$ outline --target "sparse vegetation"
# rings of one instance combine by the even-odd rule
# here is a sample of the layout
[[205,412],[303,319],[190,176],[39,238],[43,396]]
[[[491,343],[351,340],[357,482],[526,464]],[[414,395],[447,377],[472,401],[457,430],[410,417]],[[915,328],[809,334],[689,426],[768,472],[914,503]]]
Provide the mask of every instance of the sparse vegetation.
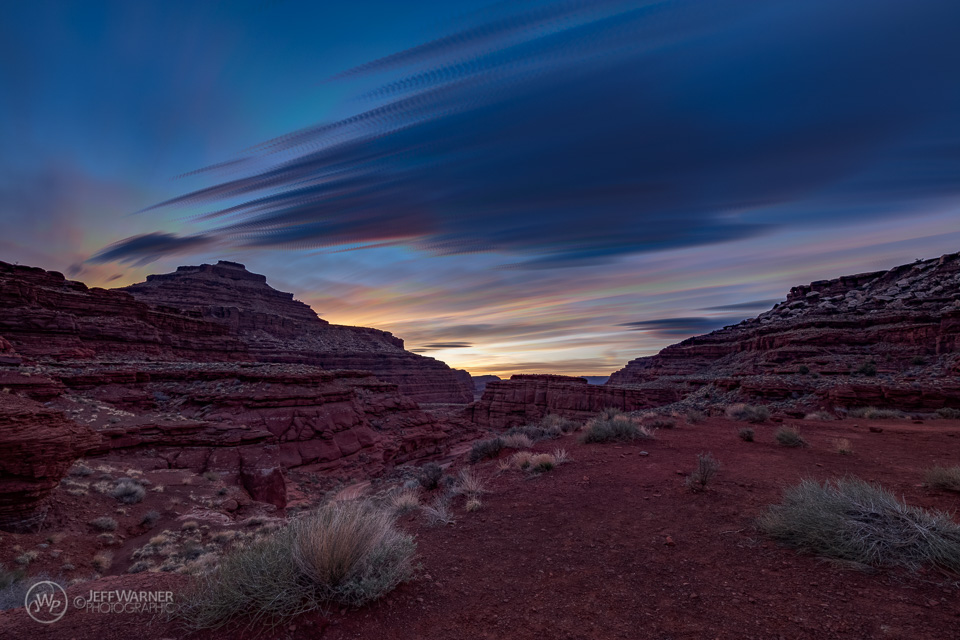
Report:
[[927,563],[954,572],[960,571],[960,528],[948,514],[911,507],[880,487],[856,478],[845,478],[832,483],[821,484],[808,480],[786,490],[781,504],[772,506],[758,521],[759,528],[770,536],[798,549],[821,556],[873,567],[903,566],[914,570]]
[[198,522],[191,520],[182,523],[181,530],[190,532],[191,531],[196,531],[199,527]]
[[795,448],[808,446],[806,441],[801,435],[797,429],[787,426],[778,428],[774,435],[777,442],[782,446]]
[[953,491],[960,492],[960,466],[946,467],[936,466],[927,470],[925,474],[924,481],[927,486],[934,489]]
[[692,409],[686,412],[686,417],[687,421],[691,424],[698,424],[704,422],[706,419],[706,414],[702,411],[696,409]]
[[676,427],[676,421],[668,418],[657,418],[643,425],[648,429],[672,429]]
[[94,470],[82,462],[76,462],[70,469],[68,473],[70,476],[79,477],[87,477],[93,474]]
[[764,423],[769,417],[769,409],[765,406],[756,406],[743,403],[737,403],[727,408],[726,413],[728,417],[739,421],[743,421],[751,423]]
[[810,368],[806,365],[800,365],[797,370],[799,374],[804,375],[808,375],[810,372]]
[[873,377],[877,375],[877,366],[875,362],[871,361],[867,361],[859,366],[854,371],[855,374],[869,377]]
[[145,513],[142,517],[140,523],[143,526],[153,526],[160,518],[160,512],[152,510]]
[[741,428],[738,432],[739,438],[747,442],[754,442],[755,433],[753,429],[749,428]]
[[686,483],[688,487],[695,491],[704,491],[709,484],[718,472],[720,466],[718,461],[709,453],[702,453],[697,455],[697,465],[693,472],[687,478]]
[[192,589],[183,597],[180,614],[191,628],[198,629],[218,628],[242,616],[251,616],[250,623],[279,624],[300,614],[336,605],[358,606],[377,599],[413,576],[415,545],[412,537],[399,531],[392,515],[364,499],[327,504],[316,511],[297,519],[271,536],[249,542],[226,555],[215,570],[199,578]]
[[476,463],[488,458],[497,457],[504,447],[504,444],[501,438],[497,437],[492,439],[478,441],[473,444],[469,454],[469,462]]
[[105,517],[100,517],[93,520],[89,523],[96,531],[107,532],[115,531],[118,526],[118,522],[114,518],[103,516]]
[[4,565],[0,562],[0,610],[6,610],[24,606],[25,597],[29,586],[24,579],[25,576],[22,570],[7,570]]
[[853,455],[853,448],[852,444],[850,440],[845,438],[839,438],[834,441],[834,448],[837,453],[841,455]]
[[478,496],[486,492],[485,484],[481,477],[470,469],[466,468],[460,471],[459,475],[457,488],[459,492],[472,497]]
[[911,365],[916,366],[922,366],[927,364],[926,357],[918,355],[911,358]]
[[428,491],[436,489],[439,485],[440,480],[443,474],[443,470],[439,464],[431,462],[422,466],[417,476],[417,480],[421,487]]
[[32,550],[31,551],[27,551],[17,556],[15,559],[16,564],[22,566],[26,566],[35,560],[36,560],[39,555],[38,551]]
[[500,438],[500,439],[503,444],[504,448],[521,449],[526,449],[532,447],[534,443],[528,436],[518,433],[513,434],[506,434]]
[[878,409],[874,407],[859,407],[848,410],[848,417],[867,419],[903,419],[905,416],[901,411],[888,409]]
[[960,419],[960,409],[945,407],[937,410],[936,414],[939,418],[946,419]]
[[586,429],[580,440],[585,443],[603,443],[617,441],[629,441],[639,439],[649,439],[653,437],[650,431],[637,425],[632,419],[617,410],[607,410],[588,422]]
[[469,512],[477,511],[481,508],[482,504],[480,500],[476,497],[472,497],[467,500],[465,504],[465,509]]
[[562,434],[567,434],[572,433],[581,427],[580,423],[574,420],[552,414],[548,414],[541,420],[540,425],[543,429],[550,430],[554,428],[559,429]]
[[826,411],[818,411],[807,414],[804,419],[808,420],[812,420],[829,421],[834,419],[834,415]]
[[145,488],[134,480],[128,478],[124,478],[119,480],[111,492],[110,495],[117,500],[125,504],[133,504],[141,502],[145,496],[146,492]]

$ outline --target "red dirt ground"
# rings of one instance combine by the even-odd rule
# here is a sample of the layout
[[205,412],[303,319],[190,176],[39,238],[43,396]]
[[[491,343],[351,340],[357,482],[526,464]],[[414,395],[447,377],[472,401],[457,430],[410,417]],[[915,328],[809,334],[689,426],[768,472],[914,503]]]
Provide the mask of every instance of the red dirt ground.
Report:
[[[538,451],[566,448],[573,461],[534,478],[513,471],[498,475],[495,460],[476,465],[489,482],[481,511],[466,512],[458,502],[455,525],[431,529],[415,514],[401,519],[402,526],[417,535],[422,576],[367,608],[302,617],[292,625],[261,632],[264,638],[389,639],[559,638],[743,639],[847,638],[960,639],[960,578],[933,571],[862,573],[780,547],[757,532],[752,522],[768,505],[779,501],[782,488],[803,478],[828,479],[850,474],[879,483],[914,505],[945,510],[957,508],[959,496],[922,487],[923,471],[931,466],[960,464],[960,421],[797,421],[811,448],[786,449],[773,442],[774,424],[754,425],[757,442],[742,442],[735,433],[742,424],[714,417],[705,423],[658,431],[656,440],[624,445],[578,444],[574,435],[536,445]],[[0,637],[110,640],[188,637],[174,625],[134,615],[69,612],[57,623],[40,626],[19,609],[0,613]],[[68,590],[71,599],[92,589],[178,589],[186,577],[143,572],[77,585]],[[693,493],[684,486],[684,476],[695,464],[697,453],[709,451],[723,464],[717,479],[705,493]],[[257,635],[250,630],[238,628],[194,636],[227,639]],[[843,457],[834,451],[834,438],[849,438],[855,454]],[[883,433],[868,432],[868,426],[883,427]]]

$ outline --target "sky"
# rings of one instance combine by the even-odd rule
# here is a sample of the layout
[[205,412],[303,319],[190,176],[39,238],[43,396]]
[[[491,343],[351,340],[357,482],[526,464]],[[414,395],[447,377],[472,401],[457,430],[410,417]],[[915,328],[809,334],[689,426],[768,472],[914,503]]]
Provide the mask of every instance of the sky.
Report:
[[960,3],[950,0],[647,0],[373,1],[88,2],[7,3],[0,31],[0,260],[45,267],[97,286],[121,286],[179,266],[226,259],[243,262],[277,288],[293,292],[330,322],[382,328],[404,339],[408,348],[478,374],[541,372],[602,376],[674,342],[752,317],[782,299],[792,286],[960,251],[960,38]]

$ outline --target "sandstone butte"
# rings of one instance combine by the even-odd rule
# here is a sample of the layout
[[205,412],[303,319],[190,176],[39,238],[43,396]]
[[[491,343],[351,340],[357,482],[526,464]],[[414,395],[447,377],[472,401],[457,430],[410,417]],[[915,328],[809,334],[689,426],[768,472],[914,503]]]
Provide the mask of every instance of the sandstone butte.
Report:
[[488,381],[482,400],[468,408],[468,416],[481,426],[503,428],[535,420],[548,412],[583,418],[607,406],[629,410],[648,409],[673,403],[703,407],[740,402],[770,404],[785,414],[799,416],[808,411],[867,406],[914,410],[932,410],[944,407],[960,408],[960,253],[889,269],[821,281],[791,289],[786,299],[755,318],[666,347],[656,355],[634,359],[601,386],[588,385],[584,379],[559,376],[518,375],[507,381]]
[[78,456],[128,456],[133,467],[148,465],[223,473],[226,480],[243,487],[253,499],[282,508],[286,502],[285,472],[292,468],[367,477],[409,460],[440,454],[472,431],[468,424],[454,418],[439,419],[419,409],[417,401],[471,401],[473,384],[466,372],[458,372],[433,359],[404,351],[402,341],[381,330],[331,325],[317,317],[309,307],[266,285],[265,279],[232,262],[184,268],[123,291],[89,288],[52,271],[0,263],[0,470],[0,528],[29,526],[42,516],[44,499]]

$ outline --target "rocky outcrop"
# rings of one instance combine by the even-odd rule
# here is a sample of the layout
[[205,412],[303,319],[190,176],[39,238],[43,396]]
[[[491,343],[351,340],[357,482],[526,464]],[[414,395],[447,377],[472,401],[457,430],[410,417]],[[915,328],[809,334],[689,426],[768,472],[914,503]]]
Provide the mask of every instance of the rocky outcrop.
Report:
[[487,383],[482,399],[466,409],[470,419],[481,426],[498,429],[537,422],[547,414],[554,414],[575,419],[585,419],[606,408],[612,407],[627,411],[651,408],[676,401],[681,395],[675,390],[654,385],[636,386],[591,385],[583,378],[554,375],[521,374],[512,376],[509,381],[492,381]]
[[473,427],[434,418],[397,390],[397,385],[380,381],[367,372],[323,370],[303,365],[155,363],[137,365],[89,365],[50,372],[67,391],[51,404],[97,432],[100,441],[89,451],[91,455],[149,456],[171,468],[184,468],[198,472],[217,471],[230,482],[243,486],[256,499],[281,507],[285,504],[284,473],[290,469],[360,477],[374,476],[401,463],[439,454],[461,437],[470,437]]
[[44,501],[76,459],[96,443],[97,438],[90,429],[65,418],[62,413],[10,392],[0,393],[0,529],[11,531],[29,529],[37,525],[43,516]]
[[369,328],[333,325],[322,319],[307,305],[294,299],[293,294],[278,291],[267,285],[265,276],[248,272],[243,264],[221,261],[215,265],[179,267],[175,273],[148,276],[147,281],[120,289],[160,312],[172,312],[221,325],[240,340],[251,359],[260,362],[305,364],[330,369],[351,369],[371,371],[383,381],[397,383],[401,392],[420,402],[470,402],[473,398],[472,383],[468,373],[451,369],[440,361],[406,351],[402,340],[385,331]]
[[689,390],[709,385],[742,391],[745,399],[790,400],[806,398],[815,403],[864,404],[930,409],[945,406],[960,406],[960,396],[954,383],[960,353],[960,254],[949,254],[937,259],[918,262],[893,269],[821,281],[793,288],[785,301],[757,317],[702,336],[694,337],[666,348],[655,356],[635,359],[611,376],[608,385],[640,384],[656,381]]
[[20,364],[22,360],[13,347],[6,339],[0,336],[0,367],[9,366],[15,366]]

